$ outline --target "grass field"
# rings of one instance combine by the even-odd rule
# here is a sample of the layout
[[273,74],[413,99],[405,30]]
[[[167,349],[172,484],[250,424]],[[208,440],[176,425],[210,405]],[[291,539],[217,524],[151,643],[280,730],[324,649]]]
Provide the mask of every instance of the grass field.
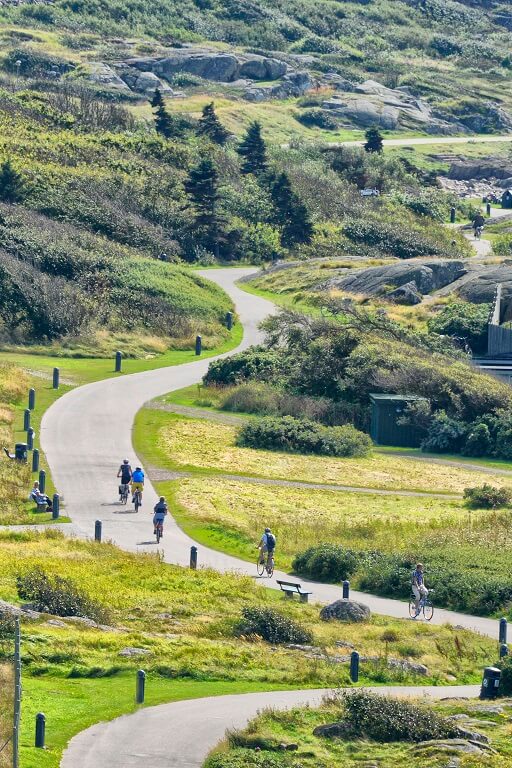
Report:
[[242,448],[235,445],[237,428],[204,420],[184,418],[167,412],[142,408],[135,421],[135,440],[146,461],[163,468],[175,468],[201,472],[232,474],[377,489],[404,490],[446,494],[461,494],[465,487],[478,485],[492,481],[501,486],[512,487],[512,477],[486,474],[457,467],[434,464],[389,454],[374,453],[368,457],[360,459],[319,457]]
[[[206,763],[206,768],[252,768],[258,765],[265,765],[266,759],[273,768],[288,768],[291,764],[289,754],[278,749],[280,743],[297,743],[298,749],[293,755],[303,768],[316,768],[336,765],[345,768],[355,768],[362,765],[377,765],[381,768],[436,768],[449,765],[462,765],[468,768],[485,765],[491,768],[506,768],[512,759],[509,718],[512,711],[509,701],[504,705],[503,714],[486,712],[485,704],[450,701],[432,704],[435,712],[441,716],[476,718],[479,724],[473,729],[488,736],[494,753],[476,756],[451,757],[459,753],[436,749],[434,745],[428,750],[420,750],[409,742],[381,743],[367,739],[330,739],[313,735],[313,731],[317,726],[338,722],[344,718],[339,704],[334,699],[316,708],[296,708],[288,711],[268,710],[263,712],[242,731],[234,734],[239,746],[229,747],[225,741]],[[258,742],[265,745],[258,757],[262,762],[256,761],[253,745]],[[465,727],[463,718],[460,726]]]

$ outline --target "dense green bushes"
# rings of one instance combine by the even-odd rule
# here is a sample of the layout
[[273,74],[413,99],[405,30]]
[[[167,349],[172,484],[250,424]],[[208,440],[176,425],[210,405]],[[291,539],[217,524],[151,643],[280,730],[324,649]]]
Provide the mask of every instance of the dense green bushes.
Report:
[[297,555],[292,564],[294,572],[304,577],[313,579],[322,582],[340,582],[349,578],[358,569],[360,558],[358,554],[334,544],[325,543],[313,546]]
[[28,600],[35,610],[63,617],[72,616],[89,618],[100,622],[105,621],[108,616],[106,608],[91,598],[70,579],[54,575],[53,577],[40,568],[34,568],[17,576],[17,588],[19,597],[24,600]]
[[372,445],[370,438],[350,425],[331,427],[326,427],[305,419],[299,419],[289,416],[282,417],[264,417],[255,421],[249,422],[241,428],[237,438],[237,444],[242,446],[263,449],[344,457],[353,456],[361,457],[367,455]]
[[512,499],[512,490],[503,487],[498,488],[486,483],[479,487],[468,488],[464,489],[464,498],[469,507],[479,509],[496,509],[502,507],[510,506]]
[[[407,259],[425,256],[459,256],[465,251],[457,241],[452,245],[451,240],[441,231],[436,233],[437,237],[433,237],[430,231],[424,230],[417,226],[404,226],[403,217],[394,221],[390,219],[368,217],[347,222],[344,227],[344,234],[352,241],[378,247],[383,253],[403,259]],[[431,231],[434,225],[429,225]]]
[[487,335],[487,327],[490,305],[485,303],[481,304],[475,304],[457,301],[449,304],[428,321],[429,332],[446,335],[465,340],[473,352],[480,353],[486,351]]
[[311,633],[300,625],[271,608],[247,607],[242,610],[242,618],[235,627],[236,636],[250,637],[255,635],[273,644],[288,643],[309,643],[312,639]]
[[210,364],[207,374],[202,378],[205,385],[227,386],[240,383],[249,379],[262,379],[275,377],[279,370],[279,354],[272,350],[266,350],[260,347],[253,347],[245,351],[229,357],[214,361]]

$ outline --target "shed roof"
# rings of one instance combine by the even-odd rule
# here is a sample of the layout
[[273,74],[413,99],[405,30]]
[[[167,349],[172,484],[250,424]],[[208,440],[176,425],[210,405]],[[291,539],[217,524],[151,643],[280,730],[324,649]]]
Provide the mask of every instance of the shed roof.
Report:
[[392,401],[409,402],[426,400],[427,398],[421,396],[413,395],[402,395],[382,393],[370,393],[371,400],[378,401]]

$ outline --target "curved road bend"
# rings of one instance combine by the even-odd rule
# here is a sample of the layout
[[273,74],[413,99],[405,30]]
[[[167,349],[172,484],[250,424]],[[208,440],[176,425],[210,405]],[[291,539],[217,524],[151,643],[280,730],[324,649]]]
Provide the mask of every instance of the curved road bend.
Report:
[[[318,705],[328,690],[310,690],[231,695],[182,701],[142,709],[134,714],[123,716],[112,721],[95,725],[74,737],[70,742],[62,759],[61,768],[170,768],[200,768],[209,752],[224,738],[226,729],[241,728],[260,711],[267,707],[284,709],[300,705]],[[379,693],[410,697],[427,696],[438,699],[446,697],[474,697],[478,695],[479,686],[419,687],[406,688],[389,686],[372,689]]]
[[[93,537],[95,519],[103,522],[103,539],[112,541],[125,550],[154,552],[156,548],[149,516],[158,497],[150,482],[146,483],[143,507],[137,515],[130,504],[125,507],[117,503],[117,485],[116,474],[121,460],[126,456],[135,461],[131,435],[132,427],[137,411],[150,399],[199,382],[212,358],[187,364],[108,379],[71,390],[55,402],[44,415],[41,427],[41,442],[51,469],[55,484],[66,503],[66,511],[73,521],[73,535]],[[258,328],[261,321],[276,309],[268,300],[241,291],[235,283],[240,277],[253,273],[253,268],[208,270],[204,276],[220,285],[233,299],[245,330],[240,350],[260,341],[262,336]],[[159,546],[167,562],[185,565],[189,562],[190,548],[194,543],[169,516],[165,528],[165,536]],[[437,609],[433,621],[439,624],[450,623],[498,638],[498,621],[473,616]],[[255,575],[255,565],[204,547],[199,547],[198,564],[222,571],[234,571]],[[353,599],[364,601],[376,613],[401,618],[406,615],[406,605],[402,602],[352,591]],[[312,593],[314,602],[328,603],[340,597],[340,587],[300,579],[304,588]],[[287,574],[276,571],[273,579],[264,579],[265,586],[277,589],[276,579],[287,579]]]

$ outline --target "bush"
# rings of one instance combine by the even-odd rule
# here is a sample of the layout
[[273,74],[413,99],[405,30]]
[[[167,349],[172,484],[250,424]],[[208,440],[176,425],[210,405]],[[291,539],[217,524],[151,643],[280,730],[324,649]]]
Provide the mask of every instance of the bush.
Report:
[[91,598],[87,594],[74,584],[72,580],[55,575],[50,577],[43,569],[37,567],[18,575],[16,581],[18,594],[21,599],[30,601],[35,610],[59,616],[69,616],[86,617],[98,621],[105,621],[107,617],[107,611],[101,604]]
[[304,577],[324,582],[336,583],[349,578],[357,569],[360,557],[358,554],[334,544],[325,543],[313,546],[302,552],[297,554],[292,565],[294,572]]
[[500,660],[500,661],[497,665],[502,671],[499,690],[498,692],[500,696],[508,696],[512,695],[512,656],[507,656]]
[[440,411],[434,417],[428,429],[427,435],[421,444],[421,450],[425,452],[440,453],[459,453],[464,443],[467,432],[467,426],[464,422],[454,419],[448,417],[444,411]]
[[247,607],[242,610],[242,618],[235,627],[235,636],[246,636],[257,635],[266,641],[274,644],[289,643],[296,643],[303,644],[312,642],[312,634],[302,626],[271,608]]
[[477,457],[491,455],[493,442],[489,428],[486,423],[478,423],[471,426],[467,435],[465,443],[462,449],[462,455]]
[[501,488],[495,487],[486,483],[479,487],[466,488],[463,495],[468,507],[472,508],[489,509],[496,509],[502,507],[510,506],[512,499],[512,490],[503,487]]
[[438,716],[431,707],[410,703],[403,700],[377,694],[362,690],[363,691],[343,692],[342,697],[347,720],[356,735],[382,743],[402,741],[419,742],[459,736],[457,726]]
[[428,328],[430,332],[465,339],[474,352],[485,352],[487,342],[487,327],[490,304],[474,304],[463,301],[457,301],[448,305],[440,312],[428,321]]
[[210,363],[208,371],[203,378],[203,383],[207,385],[226,386],[235,385],[250,379],[265,379],[270,378],[275,379],[279,369],[279,354],[272,350],[266,350],[260,347],[251,347],[250,349],[227,358],[214,361]]
[[323,110],[321,109],[309,109],[295,115],[296,120],[307,127],[318,127],[325,130],[337,130],[338,124],[335,118]]
[[240,429],[237,440],[237,445],[260,449],[328,455],[342,457],[355,456],[359,457],[367,455],[372,445],[369,436],[350,425],[327,427],[305,419],[299,419],[289,416],[282,417],[265,417],[245,425]]

